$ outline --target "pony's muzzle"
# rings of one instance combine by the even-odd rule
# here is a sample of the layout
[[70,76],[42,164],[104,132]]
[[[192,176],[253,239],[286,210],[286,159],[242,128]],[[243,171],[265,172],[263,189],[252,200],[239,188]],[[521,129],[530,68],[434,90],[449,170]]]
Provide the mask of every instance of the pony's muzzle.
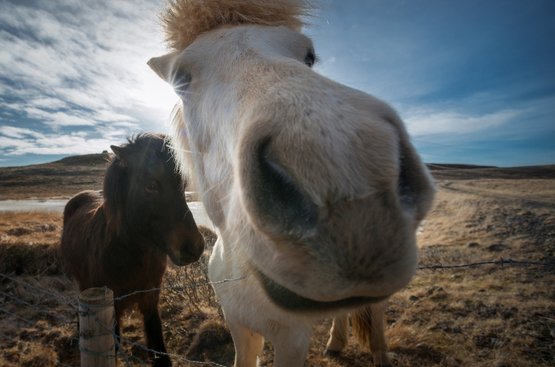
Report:
[[174,231],[174,234],[171,236],[172,240],[169,247],[168,255],[173,263],[178,266],[183,266],[198,261],[204,251],[205,242],[203,237],[199,231],[195,229],[195,232],[188,230]]

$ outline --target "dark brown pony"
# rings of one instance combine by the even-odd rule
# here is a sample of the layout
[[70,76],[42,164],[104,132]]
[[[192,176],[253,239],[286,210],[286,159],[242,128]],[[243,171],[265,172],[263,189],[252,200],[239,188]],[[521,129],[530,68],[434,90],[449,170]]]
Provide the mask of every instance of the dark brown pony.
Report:
[[136,303],[143,316],[144,326],[148,349],[162,353],[151,353],[154,366],[171,366],[164,344],[161,322],[158,310],[159,290],[166,265],[167,256],[177,265],[182,266],[198,260],[204,250],[204,240],[197,227],[185,199],[185,183],[176,170],[175,162],[163,135],[140,134],[123,146],[112,146],[115,155],[104,177],[103,195],[95,191],[83,191],[72,198],[67,204],[64,211],[64,225],[61,243],[61,255],[66,273],[77,280],[80,290],[92,287],[106,286],[113,290],[115,299],[116,333],[119,337],[119,327],[123,311]]

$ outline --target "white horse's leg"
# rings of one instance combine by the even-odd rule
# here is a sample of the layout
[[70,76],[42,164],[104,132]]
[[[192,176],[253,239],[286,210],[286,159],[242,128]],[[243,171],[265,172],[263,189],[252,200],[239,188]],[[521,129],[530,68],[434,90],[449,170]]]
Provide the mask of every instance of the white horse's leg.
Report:
[[373,356],[374,366],[386,367],[387,366],[392,366],[391,362],[387,354],[387,346],[385,338],[384,321],[384,316],[387,306],[387,302],[370,305],[371,313],[371,319],[372,329],[370,337],[370,348]]
[[264,338],[250,329],[237,322],[232,322],[228,321],[229,328],[233,339],[235,350],[235,358],[234,367],[257,367],[257,358],[263,348],[264,342]]
[[387,300],[383,302],[364,307],[355,311],[351,315],[353,332],[361,344],[367,347],[371,350],[374,362],[374,366],[384,367],[392,365],[387,354],[387,345],[385,339],[384,320],[384,316],[387,305]]
[[348,338],[348,316],[346,313],[345,315],[337,316],[333,319],[333,323],[330,332],[330,337],[328,341],[325,349],[324,354],[338,353],[342,351],[347,344]]
[[273,344],[274,350],[274,356],[273,367],[300,367],[304,366],[307,357],[310,339],[310,333],[305,333],[301,330],[297,330],[298,333],[280,336],[280,339],[275,341]]

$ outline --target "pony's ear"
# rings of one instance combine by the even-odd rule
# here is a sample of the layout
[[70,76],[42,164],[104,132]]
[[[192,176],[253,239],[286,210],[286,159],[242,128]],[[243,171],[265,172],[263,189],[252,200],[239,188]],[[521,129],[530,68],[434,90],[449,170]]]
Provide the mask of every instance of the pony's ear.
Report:
[[116,157],[116,158],[120,160],[120,162],[125,163],[125,155],[124,148],[119,146],[111,145],[110,147],[111,149],[114,153]]
[[151,58],[147,63],[154,72],[162,79],[167,82],[171,84],[172,82],[171,77],[174,64],[180,52],[175,51],[171,53],[158,57]]

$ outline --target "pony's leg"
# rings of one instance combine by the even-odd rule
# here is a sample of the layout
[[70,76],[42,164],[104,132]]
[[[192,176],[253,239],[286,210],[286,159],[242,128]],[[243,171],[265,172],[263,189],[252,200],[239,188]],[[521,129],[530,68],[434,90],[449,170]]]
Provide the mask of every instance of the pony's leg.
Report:
[[333,320],[332,326],[330,330],[330,337],[327,343],[326,348],[324,352],[325,355],[334,354],[339,354],[344,348],[347,344],[348,338],[348,315],[347,314],[339,316],[336,316]]
[[160,352],[162,353],[149,352],[152,359],[152,365],[158,367],[164,367],[171,366],[171,362],[165,348],[162,331],[162,325],[158,309],[159,292],[153,292],[153,294],[143,297],[139,303],[139,308],[143,316],[144,327],[147,343],[147,347],[152,351]]
[[264,342],[264,338],[238,322],[232,322],[228,321],[228,325],[233,339],[235,350],[235,358],[234,367],[256,367],[258,355],[262,352]]
[[115,345],[115,349],[116,355],[119,350],[121,342],[121,322],[123,311],[121,304],[117,301],[116,300],[115,309],[115,323],[114,327]]

